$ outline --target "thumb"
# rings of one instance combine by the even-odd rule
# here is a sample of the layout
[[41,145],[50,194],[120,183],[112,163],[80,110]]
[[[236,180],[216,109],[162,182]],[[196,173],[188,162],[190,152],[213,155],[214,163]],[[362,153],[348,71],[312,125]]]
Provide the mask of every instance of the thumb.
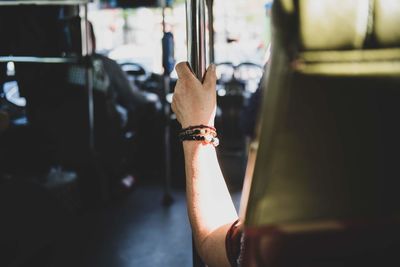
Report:
[[217,79],[216,74],[216,68],[214,64],[211,64],[208,68],[206,72],[205,77],[203,83],[203,85],[207,88],[211,88],[209,87],[215,88],[216,83]]

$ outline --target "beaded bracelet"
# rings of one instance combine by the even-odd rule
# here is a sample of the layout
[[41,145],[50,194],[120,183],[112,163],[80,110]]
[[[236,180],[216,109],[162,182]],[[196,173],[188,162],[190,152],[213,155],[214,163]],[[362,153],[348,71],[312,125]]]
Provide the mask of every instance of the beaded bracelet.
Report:
[[219,140],[217,137],[217,133],[215,128],[210,126],[202,125],[199,125],[195,126],[190,126],[181,130],[178,135],[179,139],[182,141],[202,141],[211,144],[215,147],[219,145]]
[[181,136],[180,139],[182,141],[203,141],[209,144],[211,144],[215,147],[217,147],[219,144],[219,140],[217,137],[213,137],[209,135],[205,136],[197,135],[190,136],[192,135],[184,135],[186,136]]

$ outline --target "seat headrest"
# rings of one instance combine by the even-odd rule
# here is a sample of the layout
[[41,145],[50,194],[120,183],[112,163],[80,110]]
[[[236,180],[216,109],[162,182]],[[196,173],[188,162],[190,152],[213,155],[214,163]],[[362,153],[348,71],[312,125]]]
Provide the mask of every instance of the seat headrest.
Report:
[[274,10],[275,35],[279,40],[279,45],[286,47],[286,51],[291,59],[295,70],[304,74],[335,76],[396,76],[400,74],[400,26],[400,0],[326,0],[322,1],[304,0],[295,1],[291,0],[279,0]]
[[299,39],[303,50],[323,50],[362,49],[366,47],[376,48],[393,47],[400,47],[400,21],[400,1],[396,0],[326,0],[322,1],[306,0],[302,0],[295,3],[289,0],[281,0],[283,6],[286,12],[298,15]]

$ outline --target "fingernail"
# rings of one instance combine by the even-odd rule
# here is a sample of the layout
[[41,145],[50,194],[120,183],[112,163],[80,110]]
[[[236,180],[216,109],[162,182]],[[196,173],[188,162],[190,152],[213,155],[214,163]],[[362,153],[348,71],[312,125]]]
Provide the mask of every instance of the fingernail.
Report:
[[210,66],[210,70],[213,71],[215,71],[216,67],[215,64],[211,64]]

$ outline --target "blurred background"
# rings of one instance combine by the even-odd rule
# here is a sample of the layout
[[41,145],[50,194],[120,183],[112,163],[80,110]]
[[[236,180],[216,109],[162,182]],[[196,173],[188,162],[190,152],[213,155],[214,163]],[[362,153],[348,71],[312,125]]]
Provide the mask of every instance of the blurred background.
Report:
[[[135,9],[107,8],[113,5],[99,1],[95,2],[89,6],[89,20],[93,23],[97,40],[97,51],[103,53],[116,60],[132,60],[159,74],[163,73],[162,62],[162,53],[161,40],[163,35],[162,28],[162,10],[158,8],[148,8],[144,7]],[[216,63],[231,62],[236,65],[242,62],[252,62],[258,64],[263,64],[264,56],[270,38],[269,17],[265,15],[269,1],[261,0],[254,0],[220,1],[216,0],[214,4],[214,19]],[[175,58],[177,62],[187,61],[186,38],[186,25],[185,0],[174,1],[173,9],[168,11],[166,15],[167,28],[174,33],[175,45]]]
[[[191,233],[186,213],[185,178],[182,146],[177,137],[180,126],[169,108],[177,78],[173,69],[176,63],[187,60],[185,0],[168,1],[169,5],[165,10],[155,1],[106,0],[84,1],[52,1],[50,5],[46,2],[28,1],[0,1],[0,36],[4,37],[0,47],[0,207],[2,216],[0,222],[0,266],[115,266],[192,266]],[[271,0],[240,0],[232,1],[214,0],[215,58],[218,77],[217,87],[218,105],[216,124],[221,141],[218,152],[222,170],[238,208],[246,164],[249,140],[253,137],[260,96],[259,83],[264,71],[270,38],[270,16]]]

